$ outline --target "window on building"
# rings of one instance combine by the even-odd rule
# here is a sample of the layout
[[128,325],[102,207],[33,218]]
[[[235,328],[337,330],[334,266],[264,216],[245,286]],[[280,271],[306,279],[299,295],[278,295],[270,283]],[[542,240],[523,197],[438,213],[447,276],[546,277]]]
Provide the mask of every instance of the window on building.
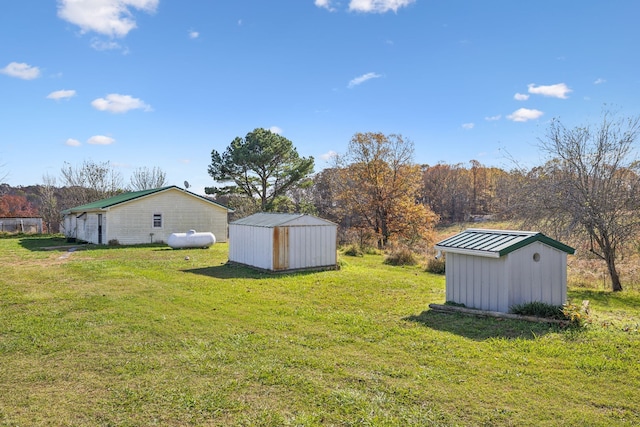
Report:
[[162,214],[153,214],[153,228],[162,228]]

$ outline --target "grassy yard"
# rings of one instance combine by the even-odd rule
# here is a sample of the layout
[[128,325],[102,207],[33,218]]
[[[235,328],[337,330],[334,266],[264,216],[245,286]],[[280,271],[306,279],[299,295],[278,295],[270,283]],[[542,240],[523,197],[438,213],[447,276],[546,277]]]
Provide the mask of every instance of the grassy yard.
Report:
[[590,299],[594,322],[583,330],[563,329],[552,325],[432,313],[427,304],[444,302],[444,277],[428,274],[421,268],[384,266],[381,256],[342,257],[339,271],[271,275],[226,265],[228,245],[218,244],[207,250],[174,250],[160,246],[87,249],[74,251],[40,249],[65,243],[61,238],[0,238],[0,426],[180,426],[184,425],[283,426],[422,426],[426,425],[495,426],[628,426],[640,424],[640,294],[636,290],[615,294],[581,288],[569,290],[571,300]]

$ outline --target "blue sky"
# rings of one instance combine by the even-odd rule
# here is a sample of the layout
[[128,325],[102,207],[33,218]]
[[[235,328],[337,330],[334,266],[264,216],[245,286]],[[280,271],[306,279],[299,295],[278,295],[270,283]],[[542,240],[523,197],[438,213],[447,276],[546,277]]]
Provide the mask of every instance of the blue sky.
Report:
[[0,15],[0,177],[9,174],[4,181],[14,186],[40,184],[45,173],[58,178],[65,161],[76,166],[84,161],[111,162],[127,183],[133,169],[159,167],[166,172],[169,183],[182,186],[186,179],[197,194],[214,183],[207,173],[212,148],[222,152],[234,138],[262,126],[289,138],[302,156],[314,156],[317,171],[330,165],[331,153],[344,153],[351,137],[358,132],[398,133],[415,142],[415,161],[422,164],[478,162],[510,169],[509,156],[530,167],[542,161],[535,145],[553,117],[570,126],[597,121],[605,104],[625,115],[640,115],[640,32],[637,25],[640,3],[635,0],[593,1],[404,0],[230,0],[226,1],[126,0],[4,0]]

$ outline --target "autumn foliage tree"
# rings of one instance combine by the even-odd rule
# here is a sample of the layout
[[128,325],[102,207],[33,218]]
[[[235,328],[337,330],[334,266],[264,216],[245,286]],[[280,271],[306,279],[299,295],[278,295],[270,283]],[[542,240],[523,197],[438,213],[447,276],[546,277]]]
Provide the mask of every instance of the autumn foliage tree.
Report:
[[333,181],[336,186],[335,196],[338,203],[342,206],[344,215],[350,214],[350,226],[368,229],[376,235],[380,249],[385,247],[392,238],[410,244],[429,237],[429,233],[437,220],[437,216],[427,207],[418,201],[421,185],[421,174],[420,167],[413,163],[414,144],[397,134],[386,135],[379,133],[357,133],[351,139],[346,154],[336,157],[338,176]]
[[468,168],[460,163],[451,165],[442,163],[431,166],[422,166],[423,182],[423,187],[421,191],[421,201],[430,206],[435,213],[439,215],[443,222],[459,222],[468,221],[473,215],[489,215],[506,213],[510,209],[515,189],[513,185],[518,185],[519,174],[505,171],[499,168],[486,166],[475,160],[471,160]]
[[0,196],[0,217],[13,218],[21,218],[38,217],[38,210],[29,202],[25,196],[4,194],[6,195]]

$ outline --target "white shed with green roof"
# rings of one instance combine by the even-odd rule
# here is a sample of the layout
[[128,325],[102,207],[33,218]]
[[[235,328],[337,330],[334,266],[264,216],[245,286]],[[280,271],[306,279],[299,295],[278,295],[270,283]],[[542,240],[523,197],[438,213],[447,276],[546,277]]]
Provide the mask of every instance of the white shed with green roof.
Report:
[[212,200],[175,186],[169,186],[160,188],[125,193],[62,211],[64,233],[67,238],[97,244],[119,243],[123,245],[166,242],[171,234],[188,232],[190,230],[213,233],[218,242],[227,242],[228,222],[227,218],[228,208]]
[[566,302],[567,288],[567,256],[576,250],[539,232],[479,229],[468,229],[435,244],[435,250],[446,253],[446,300],[473,308],[506,313],[514,305],[538,301],[553,305],[561,305]]

